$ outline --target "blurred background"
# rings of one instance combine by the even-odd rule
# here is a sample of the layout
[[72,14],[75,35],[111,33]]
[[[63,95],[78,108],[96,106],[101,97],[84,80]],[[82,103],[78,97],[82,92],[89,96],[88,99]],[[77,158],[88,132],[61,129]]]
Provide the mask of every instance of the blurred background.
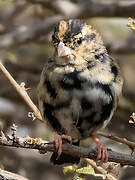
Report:
[[[111,133],[120,137],[135,141],[135,126],[129,123],[130,116],[135,110],[135,32],[132,32],[126,25],[128,22],[128,17],[135,18],[135,0],[68,0],[14,0],[0,0],[0,58],[5,66],[18,83],[25,82],[27,88],[29,88],[28,92],[31,98],[37,106],[37,87],[44,64],[48,57],[53,55],[53,47],[51,41],[51,34],[56,23],[61,19],[77,18],[82,19],[93,26],[102,36],[105,44],[110,55],[117,60],[120,65],[124,79],[123,95],[120,99],[119,106],[111,122],[105,130],[107,132]],[[14,123],[18,126],[17,135],[23,137],[28,136],[35,137],[40,137],[49,141],[53,140],[53,134],[45,125],[37,120],[33,121],[28,116],[28,112],[31,111],[0,70],[0,129],[6,133],[11,134],[10,127]],[[54,180],[71,179],[70,177],[64,176],[62,166],[55,166],[50,163],[49,160],[51,154],[48,153],[44,155],[33,150],[29,150],[12,148],[0,147],[0,166],[7,170],[19,174],[32,180]],[[131,150],[126,146],[101,137],[102,141],[104,141],[107,147],[119,152],[127,153],[131,153]],[[119,172],[119,178],[122,180],[134,179],[135,175],[135,168],[128,167]],[[91,144],[91,140],[82,142],[82,145],[87,146]]]

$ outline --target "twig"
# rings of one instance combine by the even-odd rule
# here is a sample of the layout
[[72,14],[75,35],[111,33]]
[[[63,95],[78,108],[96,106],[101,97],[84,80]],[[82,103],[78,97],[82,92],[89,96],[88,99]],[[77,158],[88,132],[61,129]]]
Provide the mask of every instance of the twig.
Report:
[[[45,141],[39,138],[33,138],[27,137],[23,138],[15,136],[12,133],[12,136],[7,136],[2,132],[1,131],[0,141],[0,145],[5,146],[14,147],[31,149],[35,149],[39,150],[40,153],[45,153],[49,151],[50,152],[55,152],[56,148],[55,149],[55,144],[56,143],[52,142]],[[94,159],[95,160],[97,156],[97,151],[94,149],[90,148],[78,147],[67,143],[62,145],[62,149],[63,153],[78,157]],[[109,149],[108,148],[109,161],[119,163],[123,165],[130,165],[135,166],[135,156],[130,155],[126,154],[118,153]],[[16,132],[13,133],[16,134]]]
[[32,101],[28,95],[24,87],[22,87],[17,83],[6,69],[1,62],[0,60],[0,68],[4,74],[8,79],[13,86],[20,95],[24,100],[27,104],[32,110],[33,111],[35,116],[40,120],[43,121],[39,110],[38,109]]
[[105,132],[98,131],[96,134],[110,139],[118,142],[129,146],[131,149],[135,149],[135,143],[130,141],[125,138],[121,138],[116,136],[112,136],[114,135],[103,133]]
[[92,166],[93,168],[94,166],[94,170],[95,169],[102,174],[105,175],[106,179],[109,180],[118,180],[110,174],[104,169],[100,166],[97,166],[95,162],[93,160],[86,158],[85,157],[86,162]]

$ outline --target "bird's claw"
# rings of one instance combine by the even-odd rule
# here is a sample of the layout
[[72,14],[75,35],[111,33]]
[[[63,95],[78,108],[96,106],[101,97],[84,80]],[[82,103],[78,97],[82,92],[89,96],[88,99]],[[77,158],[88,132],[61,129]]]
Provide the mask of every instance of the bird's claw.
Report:
[[71,144],[72,143],[72,139],[71,136],[66,135],[62,134],[64,135],[60,135],[56,132],[54,136],[55,145],[56,149],[56,151],[58,155],[57,159],[58,159],[62,152],[62,139],[68,140]]
[[97,156],[97,160],[100,160],[100,165],[102,165],[104,163],[108,162],[108,154],[107,150],[102,142],[99,141],[99,144],[97,144],[98,154]]
[[94,136],[91,136],[91,137],[95,143],[96,143],[98,152],[97,156],[97,160],[100,160],[100,164],[99,162],[100,166],[104,163],[108,162],[108,154],[107,150],[104,145],[99,139]]

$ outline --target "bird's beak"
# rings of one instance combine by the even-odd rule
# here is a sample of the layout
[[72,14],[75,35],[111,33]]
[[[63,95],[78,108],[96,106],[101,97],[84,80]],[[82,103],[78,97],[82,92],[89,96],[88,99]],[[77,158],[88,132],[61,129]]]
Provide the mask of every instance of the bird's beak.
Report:
[[66,45],[62,42],[61,41],[58,45],[57,51],[58,53],[58,57],[62,57],[67,56],[72,54],[71,51],[71,49],[69,47],[65,46]]

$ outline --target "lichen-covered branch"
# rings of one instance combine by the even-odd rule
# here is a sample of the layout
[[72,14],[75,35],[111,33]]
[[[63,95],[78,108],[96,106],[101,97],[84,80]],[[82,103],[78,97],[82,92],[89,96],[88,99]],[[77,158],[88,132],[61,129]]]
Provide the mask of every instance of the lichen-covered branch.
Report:
[[[13,130],[13,134],[10,136],[5,135],[2,131],[1,133],[0,140],[0,145],[4,146],[21,148],[34,149],[40,150],[39,151],[40,153],[53,152],[56,150],[55,147],[54,142],[49,142],[45,141],[40,138],[36,138],[24,137],[26,138],[18,137],[16,135],[16,127],[14,124],[13,127],[11,127],[12,132]],[[72,155],[73,156],[78,156],[78,157],[94,159],[95,160],[97,156],[97,152],[96,150],[89,147],[87,148],[74,146],[67,143],[65,144],[63,144],[62,149],[63,149],[63,153]],[[108,149],[109,159],[109,161],[114,162],[120,163],[123,165],[128,165],[135,166],[135,156],[128,154],[124,154],[113,151],[110,149]]]

